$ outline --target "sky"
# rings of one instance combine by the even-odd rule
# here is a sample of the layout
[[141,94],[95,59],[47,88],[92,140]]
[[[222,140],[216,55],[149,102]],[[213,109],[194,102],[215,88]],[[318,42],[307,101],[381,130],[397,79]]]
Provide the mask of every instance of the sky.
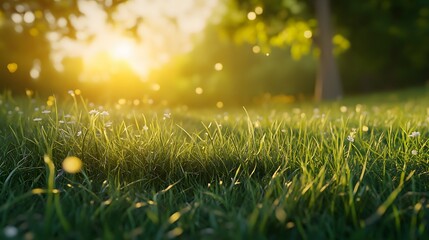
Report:
[[[53,52],[51,57],[57,70],[63,70],[61,63],[64,57],[82,57],[84,62],[84,72],[81,78],[92,80],[103,80],[108,77],[107,68],[120,62],[128,64],[134,72],[143,78],[148,74],[149,70],[160,66],[175,55],[187,52],[192,49],[194,39],[196,34],[202,31],[210,20],[214,19],[213,16],[220,1],[216,0],[131,0],[120,5],[113,15],[113,25],[107,22],[107,15],[99,4],[94,1],[79,0],[78,6],[83,15],[78,17],[72,17],[72,23],[77,30],[77,39],[65,37],[53,32],[48,37],[52,44]],[[137,24],[137,39],[128,30]],[[84,40],[89,36],[93,36],[92,41]]]

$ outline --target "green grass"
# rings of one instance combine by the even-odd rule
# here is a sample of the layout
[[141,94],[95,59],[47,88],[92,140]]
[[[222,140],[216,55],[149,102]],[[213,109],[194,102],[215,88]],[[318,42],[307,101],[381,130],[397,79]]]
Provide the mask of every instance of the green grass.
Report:
[[[101,106],[89,104],[79,96],[59,99],[49,108],[44,99],[12,98],[7,93],[0,96],[0,238],[6,238],[6,230],[19,230],[14,238],[59,239],[231,239],[428,239],[429,207],[429,89],[410,91],[347,99],[341,102],[279,106],[263,106],[256,108],[189,110],[185,108],[167,109],[145,105],[135,106],[129,103]],[[81,173],[71,174],[61,171],[61,161],[68,156],[78,156],[84,164]],[[419,132],[421,136],[411,137],[412,132]],[[52,161],[43,161],[46,154]]]

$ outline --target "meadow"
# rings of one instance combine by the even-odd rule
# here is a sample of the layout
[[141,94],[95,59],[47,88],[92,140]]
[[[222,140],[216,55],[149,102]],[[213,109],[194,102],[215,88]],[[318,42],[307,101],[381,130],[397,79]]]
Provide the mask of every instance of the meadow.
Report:
[[[28,97],[14,97],[7,93],[0,94],[0,238],[13,239],[298,239],[429,239],[429,130],[429,88],[423,88],[397,92],[349,98],[341,101],[321,103],[266,104],[255,107],[193,109],[185,106],[170,108],[150,105],[146,102],[121,100],[111,104],[99,105],[88,102],[82,93],[71,91],[67,98],[40,98],[28,93]],[[62,160],[72,156],[84,165],[74,170],[67,169]]]

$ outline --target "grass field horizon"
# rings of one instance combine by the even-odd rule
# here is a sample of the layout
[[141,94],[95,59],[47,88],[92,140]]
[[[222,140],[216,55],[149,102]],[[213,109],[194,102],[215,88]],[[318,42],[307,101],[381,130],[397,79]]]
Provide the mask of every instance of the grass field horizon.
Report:
[[[428,239],[429,207],[429,130],[429,87],[348,98],[343,100],[321,103],[266,104],[259,106],[216,109],[197,109],[182,107],[153,107],[126,101],[105,105],[90,104],[83,95],[73,93],[67,98],[54,98],[14,97],[7,94],[0,95],[0,238],[19,239],[309,239]],[[68,169],[63,160],[75,157],[84,164],[73,170]]]

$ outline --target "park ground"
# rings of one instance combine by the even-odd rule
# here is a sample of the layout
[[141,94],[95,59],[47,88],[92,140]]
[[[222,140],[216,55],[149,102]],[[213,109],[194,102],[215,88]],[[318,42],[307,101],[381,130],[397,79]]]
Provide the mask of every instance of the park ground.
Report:
[[354,97],[338,101],[317,104],[313,103],[267,104],[259,106],[213,109],[192,109],[184,106],[174,107],[151,106],[140,102],[123,100],[110,104],[101,105],[88,102],[83,94],[71,92],[68,98],[14,97],[7,93],[0,95],[0,238],[17,239],[299,239],[429,239],[429,207],[429,88],[421,88],[402,91]]

